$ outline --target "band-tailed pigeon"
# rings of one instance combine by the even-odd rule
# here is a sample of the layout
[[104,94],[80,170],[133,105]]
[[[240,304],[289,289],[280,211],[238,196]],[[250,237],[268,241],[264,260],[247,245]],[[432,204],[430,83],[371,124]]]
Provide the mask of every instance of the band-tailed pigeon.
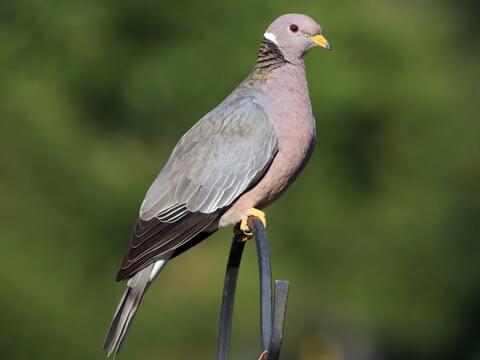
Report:
[[246,79],[219,105],[201,119],[179,140],[167,162],[149,189],[141,206],[139,216],[131,238],[131,246],[117,275],[117,281],[129,279],[104,343],[104,349],[109,354],[117,354],[144,293],[169,259],[173,258],[201,241],[220,228],[233,224],[247,239],[251,233],[246,220],[248,216],[258,216],[265,224],[265,215],[261,210],[279,197],[294,180],[303,168],[310,156],[315,142],[315,122],[312,112],[305,74],[304,57],[312,47],[330,48],[329,42],[321,34],[321,27],[310,17],[299,14],[287,14],[276,19],[268,28],[261,43],[255,67]]

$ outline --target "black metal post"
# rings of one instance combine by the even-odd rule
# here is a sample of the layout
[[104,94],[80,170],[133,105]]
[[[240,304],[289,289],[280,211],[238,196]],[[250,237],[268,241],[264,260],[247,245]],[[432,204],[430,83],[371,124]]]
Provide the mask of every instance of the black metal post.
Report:
[[275,360],[279,359],[280,352],[283,338],[285,316],[286,312],[286,305],[288,297],[289,286],[289,282],[285,280],[275,280],[275,304],[273,325],[273,329],[272,338],[268,352],[268,360]]
[[228,360],[229,358],[230,340],[232,327],[234,303],[235,297],[238,274],[245,243],[234,236],[231,247],[226,270],[221,310],[220,323],[217,348],[217,360]]
[[261,341],[262,351],[266,351],[268,352],[272,337],[273,325],[273,298],[272,273],[270,252],[266,230],[260,219],[253,217],[249,217],[248,221],[248,225],[255,235],[259,272],[260,298],[260,319]]
[[[262,355],[259,359],[278,360],[282,342],[287,298],[289,285],[288,281],[280,280],[275,282],[275,299],[273,295],[271,259],[266,230],[259,218],[249,217],[248,224],[256,240],[257,255],[259,267],[260,289],[260,322]],[[217,360],[229,360],[229,355],[234,303],[238,275],[245,242],[234,236],[231,247],[225,275],[217,349]]]

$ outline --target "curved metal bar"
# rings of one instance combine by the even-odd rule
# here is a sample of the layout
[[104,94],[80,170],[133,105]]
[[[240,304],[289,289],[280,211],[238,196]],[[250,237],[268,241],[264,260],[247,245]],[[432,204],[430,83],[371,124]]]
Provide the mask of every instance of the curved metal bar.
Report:
[[[273,295],[271,257],[266,230],[259,218],[249,216],[248,224],[256,240],[257,255],[259,267],[260,289],[260,321],[262,353],[259,360],[278,360],[282,343],[286,306],[288,295],[289,282],[284,280],[275,281],[275,300]],[[238,274],[245,243],[234,235],[226,269],[222,301],[217,349],[217,360],[229,360],[230,344],[234,304]]]
[[253,217],[248,217],[248,225],[255,235],[259,270],[260,286],[260,315],[261,345],[263,351],[268,351],[272,339],[273,323],[273,293],[271,259],[266,230],[259,218]]
[[229,360],[230,341],[232,326],[234,304],[238,274],[245,243],[244,241],[240,241],[234,236],[231,247],[228,261],[226,269],[221,309],[220,322],[217,349],[217,360]]

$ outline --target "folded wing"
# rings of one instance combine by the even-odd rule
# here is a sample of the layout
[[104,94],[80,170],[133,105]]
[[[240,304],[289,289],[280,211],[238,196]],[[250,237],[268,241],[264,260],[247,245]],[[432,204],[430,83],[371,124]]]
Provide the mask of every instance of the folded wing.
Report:
[[220,105],[194,125],[178,142],[165,166],[149,189],[140,209],[140,215],[131,238],[131,247],[122,264],[116,280],[128,278],[166,253],[170,252],[187,243],[215,223],[224,211],[243,193],[257,182],[264,174],[277,152],[277,137],[274,128],[263,109],[252,95],[239,94],[228,98]]

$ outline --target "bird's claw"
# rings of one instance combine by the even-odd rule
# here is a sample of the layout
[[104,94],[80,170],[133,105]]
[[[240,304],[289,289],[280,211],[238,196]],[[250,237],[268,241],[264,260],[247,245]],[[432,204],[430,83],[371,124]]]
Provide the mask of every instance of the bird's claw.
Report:
[[241,241],[245,241],[250,240],[253,236],[253,232],[250,228],[248,224],[248,218],[250,217],[254,217],[259,219],[263,224],[265,228],[266,226],[266,217],[264,212],[255,208],[251,208],[242,218],[240,222],[239,226],[236,232],[240,237]]
[[264,360],[266,359],[267,351],[265,351],[261,353],[259,358],[257,359],[260,360]]

